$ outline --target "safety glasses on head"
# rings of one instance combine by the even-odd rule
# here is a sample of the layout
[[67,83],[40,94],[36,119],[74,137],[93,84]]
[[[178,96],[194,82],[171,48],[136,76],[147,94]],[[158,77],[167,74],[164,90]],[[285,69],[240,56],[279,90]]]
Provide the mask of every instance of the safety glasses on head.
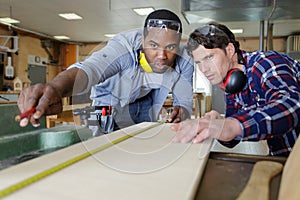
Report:
[[165,29],[165,31],[168,31],[168,29],[174,30],[178,32],[176,33],[181,33],[181,26],[179,22],[172,20],[156,19],[149,19],[147,22],[147,26],[148,32],[151,28],[155,27],[156,28],[160,28],[160,30]]
[[228,35],[223,31],[214,25],[212,24],[208,24],[210,25],[205,25],[197,29],[197,30],[201,35],[206,36],[223,36],[229,39]]

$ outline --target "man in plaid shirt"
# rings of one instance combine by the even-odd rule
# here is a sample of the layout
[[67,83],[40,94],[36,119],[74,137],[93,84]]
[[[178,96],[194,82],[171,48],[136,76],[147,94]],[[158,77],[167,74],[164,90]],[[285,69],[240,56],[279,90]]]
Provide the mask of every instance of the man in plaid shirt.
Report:
[[173,125],[171,128],[177,131],[174,142],[187,142],[191,141],[197,143],[211,137],[216,138],[226,146],[233,146],[240,141],[252,141],[267,140],[270,155],[283,156],[288,156],[291,151],[298,137],[300,130],[300,64],[286,55],[274,51],[264,52],[257,51],[253,52],[247,52],[239,49],[239,43],[235,40],[235,36],[226,26],[216,23],[210,23],[195,30],[190,36],[187,48],[192,55],[196,64],[211,83],[212,84],[217,84],[225,90],[226,106],[225,120],[215,110],[205,114],[204,118],[185,121],[179,124]]

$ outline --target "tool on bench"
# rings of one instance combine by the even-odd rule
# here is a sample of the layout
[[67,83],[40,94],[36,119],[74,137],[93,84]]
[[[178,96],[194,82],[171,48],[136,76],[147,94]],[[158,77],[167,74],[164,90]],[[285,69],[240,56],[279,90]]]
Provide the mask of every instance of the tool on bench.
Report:
[[81,121],[81,125],[87,127],[89,126],[89,120],[88,120],[90,117],[91,113],[95,111],[94,107],[92,106],[87,106],[84,108],[76,109],[73,111],[73,115],[75,116],[79,116]]
[[112,106],[95,106],[95,110],[101,110],[101,112],[97,113],[97,119],[99,123],[102,133],[106,134],[112,132],[113,132],[114,128],[114,124],[113,113]]
[[9,99],[0,95],[0,98],[6,100],[7,101],[11,101]]
[[88,106],[86,107],[81,109],[77,109],[72,113],[76,116],[80,115],[81,123],[82,125],[90,128],[91,129],[96,129],[92,135],[97,136],[101,134],[97,132],[99,128],[101,133],[106,134],[114,131],[114,121],[113,117],[114,117],[113,107],[111,106]]

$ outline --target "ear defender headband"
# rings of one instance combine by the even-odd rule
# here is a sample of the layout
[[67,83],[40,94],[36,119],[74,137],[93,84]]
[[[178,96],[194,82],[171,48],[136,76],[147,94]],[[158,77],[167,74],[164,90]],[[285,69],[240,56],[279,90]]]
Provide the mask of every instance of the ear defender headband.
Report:
[[152,68],[151,67],[147,61],[144,53],[141,52],[140,55],[140,59],[139,61],[141,66],[144,71],[149,73],[153,72]]
[[[241,69],[233,68],[228,71],[226,76],[223,81],[223,83],[225,87],[225,92],[232,94],[238,93],[239,92],[245,87],[247,80],[247,78],[243,71],[239,70]],[[240,51],[237,52],[238,58],[238,63],[243,65],[245,64]]]

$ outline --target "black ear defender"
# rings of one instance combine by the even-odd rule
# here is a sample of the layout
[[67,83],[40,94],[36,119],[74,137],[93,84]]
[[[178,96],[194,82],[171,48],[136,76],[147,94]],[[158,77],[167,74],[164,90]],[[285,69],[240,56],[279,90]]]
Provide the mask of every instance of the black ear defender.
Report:
[[236,68],[234,68],[229,70],[223,82],[223,83],[225,87],[225,92],[232,94],[234,94],[239,92],[243,89],[246,84],[246,82],[247,80],[245,75],[244,72]]
[[[226,76],[223,81],[223,83],[225,87],[225,92],[232,94],[238,93],[239,92],[245,87],[247,80],[247,78],[243,71],[239,70],[241,69],[233,68],[228,71]],[[244,60],[240,52],[239,51],[237,52],[238,56],[238,63],[240,64],[244,64]]]

